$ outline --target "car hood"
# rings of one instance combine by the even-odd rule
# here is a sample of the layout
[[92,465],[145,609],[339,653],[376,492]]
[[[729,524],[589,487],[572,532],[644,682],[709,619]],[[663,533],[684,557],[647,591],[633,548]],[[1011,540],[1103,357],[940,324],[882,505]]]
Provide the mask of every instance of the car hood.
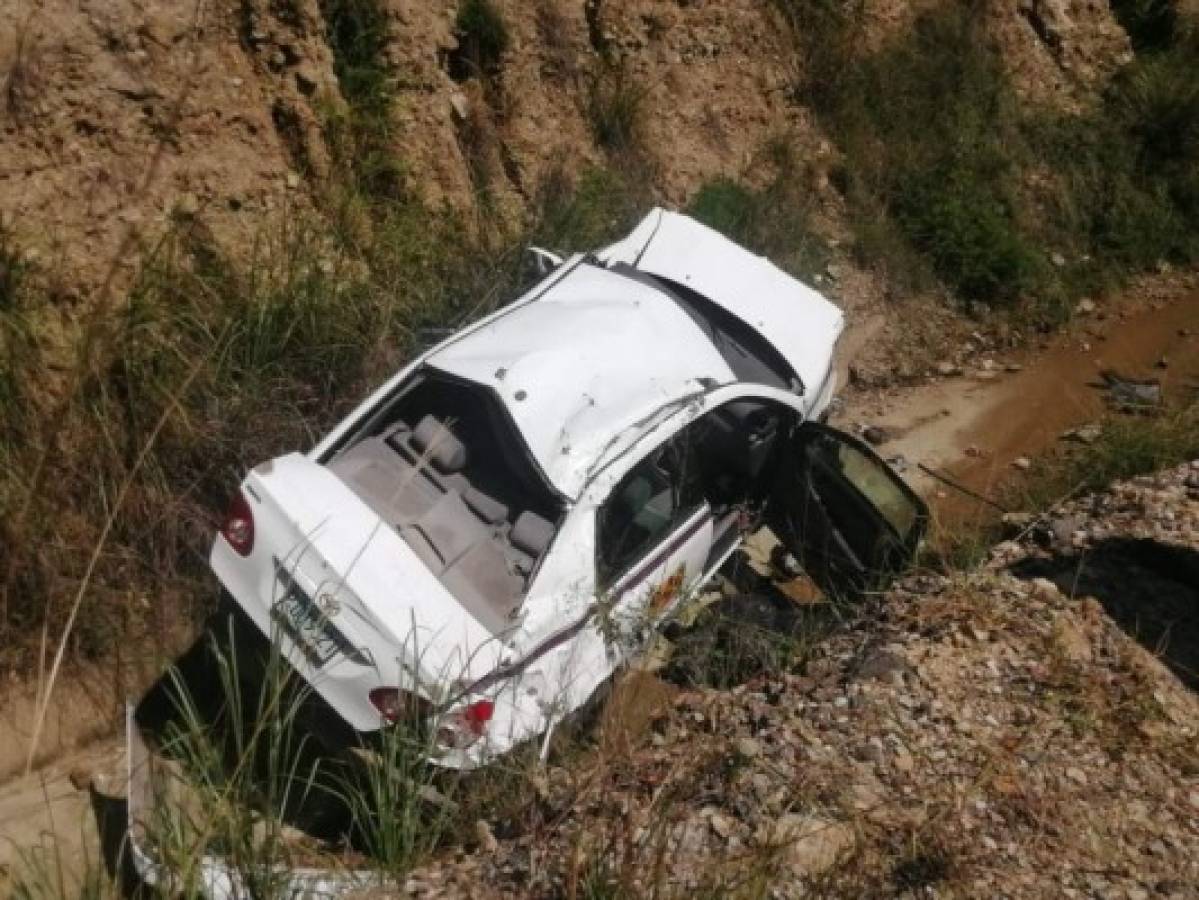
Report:
[[290,454],[256,468],[245,480],[245,489],[256,501],[255,558],[273,558],[272,572],[260,582],[259,597],[267,607],[279,596],[277,571],[281,569],[311,597],[335,600],[336,613],[328,619],[355,646],[368,648],[368,656],[381,671],[398,665],[430,688],[477,678],[497,666],[503,647],[491,632],[471,616],[429,570],[393,528],[381,519],[330,470],[300,454]]
[[816,398],[831,370],[836,341],[845,327],[843,311],[814,290],[779,269],[768,260],[751,253],[710,228],[686,216],[657,208],[650,212],[629,236],[603,250],[598,257],[607,266],[623,262],[642,272],[686,286],[735,315],[774,345],[803,381],[806,395]]

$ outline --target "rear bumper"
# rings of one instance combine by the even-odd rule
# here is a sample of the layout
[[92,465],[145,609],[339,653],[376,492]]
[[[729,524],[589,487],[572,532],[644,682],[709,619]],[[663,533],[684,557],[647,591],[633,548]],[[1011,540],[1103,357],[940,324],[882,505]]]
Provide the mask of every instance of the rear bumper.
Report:
[[156,819],[155,806],[166,791],[163,781],[167,776],[162,761],[155,756],[145,741],[137,724],[132,706],[126,708],[127,854],[137,877],[146,885],[170,895],[199,896],[216,900],[240,900],[254,895],[252,882],[265,876],[276,890],[271,891],[277,896],[309,900],[329,900],[379,883],[379,873],[361,869],[272,868],[250,880],[222,857],[208,852],[187,860],[185,865],[172,865],[156,845],[153,837]]

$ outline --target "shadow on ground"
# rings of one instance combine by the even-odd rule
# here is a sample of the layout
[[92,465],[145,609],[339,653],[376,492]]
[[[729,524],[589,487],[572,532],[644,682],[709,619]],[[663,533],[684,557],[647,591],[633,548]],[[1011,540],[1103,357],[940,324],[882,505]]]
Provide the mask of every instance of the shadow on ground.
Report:
[[1084,552],[1021,561],[1010,567],[1014,575],[1027,579],[1042,577],[1051,580],[1066,595],[1095,597],[1119,626],[1167,665],[1181,681],[1193,690],[1199,690],[1199,551],[1150,539],[1119,538],[1102,541]]

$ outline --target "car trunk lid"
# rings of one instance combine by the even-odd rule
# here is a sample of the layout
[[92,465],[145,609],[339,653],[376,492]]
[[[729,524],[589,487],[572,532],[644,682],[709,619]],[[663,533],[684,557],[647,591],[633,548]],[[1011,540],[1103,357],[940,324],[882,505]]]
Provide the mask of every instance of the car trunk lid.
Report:
[[[476,678],[497,664],[500,647],[494,636],[459,604],[400,536],[332,472],[302,455],[292,454],[255,468],[243,485],[250,497],[256,522],[257,598],[314,666],[323,665],[320,655],[340,651],[356,662],[366,660],[388,676],[397,664],[433,691],[456,680]],[[321,620],[334,627],[325,639],[336,643],[338,634],[345,638],[340,648],[321,643]],[[306,630],[304,616],[311,617],[308,639],[295,632]],[[357,660],[348,648],[360,650]]]
[[830,368],[835,344],[845,325],[842,311],[816,291],[774,266],[769,260],[749,252],[712,229],[686,216],[655,208],[630,235],[598,254],[606,266],[622,262],[650,275],[690,288],[743,321],[775,346],[802,381],[808,394],[816,397]]

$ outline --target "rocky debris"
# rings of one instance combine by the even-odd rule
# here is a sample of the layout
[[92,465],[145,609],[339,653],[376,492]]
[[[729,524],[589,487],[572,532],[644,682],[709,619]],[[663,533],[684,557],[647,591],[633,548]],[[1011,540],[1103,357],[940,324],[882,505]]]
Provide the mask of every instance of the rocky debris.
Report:
[[[682,690],[652,721],[649,732],[618,757],[574,754],[545,773],[554,785],[522,828],[485,859],[448,856],[417,875],[422,884],[441,884],[439,896],[503,896],[571,896],[588,885],[635,885],[635,893],[728,894],[752,877],[778,897],[828,896],[1189,897],[1199,873],[1199,700],[1111,610],[1111,601],[1063,589],[1054,578],[1020,573],[1019,566],[1058,555],[1027,534],[997,546],[980,571],[950,576],[914,574],[897,583],[872,614],[817,646],[800,669],[767,673],[732,691]],[[1050,513],[1092,554],[1113,536],[1160,541],[1199,555],[1199,504],[1185,484],[1199,469],[1197,463],[1123,484]]]

